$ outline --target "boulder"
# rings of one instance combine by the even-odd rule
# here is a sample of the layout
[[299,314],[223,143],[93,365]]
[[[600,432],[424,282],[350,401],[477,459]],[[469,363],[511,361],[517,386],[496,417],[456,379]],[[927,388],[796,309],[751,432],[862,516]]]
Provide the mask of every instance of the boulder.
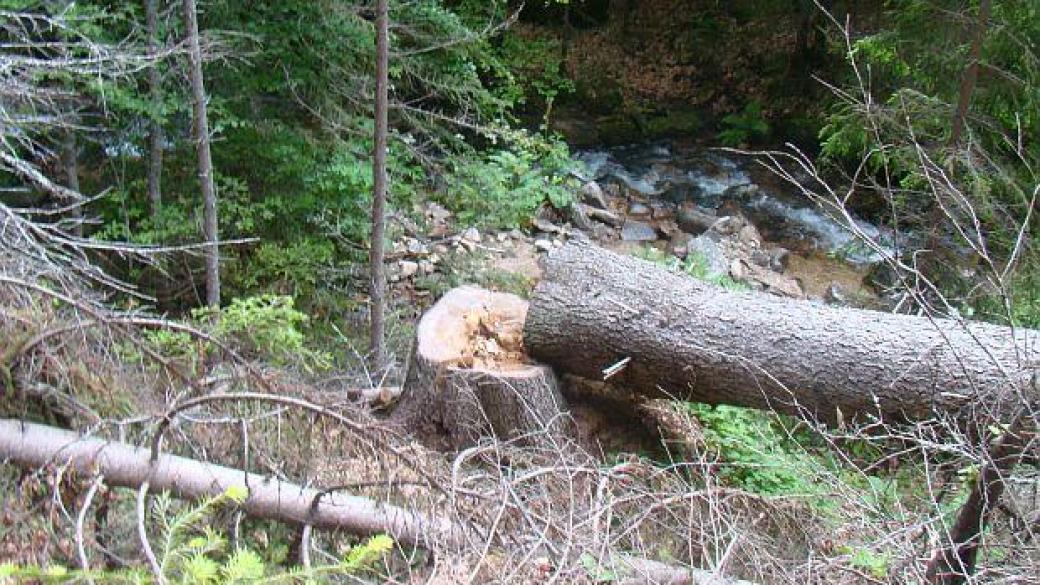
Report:
[[726,257],[720,245],[710,238],[705,235],[701,235],[689,241],[687,247],[688,251],[688,255],[697,255],[704,263],[707,275],[713,277],[720,277],[724,276],[728,273],[729,265]]
[[607,210],[609,207],[604,191],[596,181],[589,181],[582,186],[580,193],[583,202],[595,208]]
[[634,220],[626,220],[622,228],[621,237],[622,241],[645,242],[657,241],[658,237],[656,229],[648,223]]
[[681,205],[676,215],[676,220],[681,230],[694,235],[699,235],[709,229],[719,218],[708,210],[691,204]]

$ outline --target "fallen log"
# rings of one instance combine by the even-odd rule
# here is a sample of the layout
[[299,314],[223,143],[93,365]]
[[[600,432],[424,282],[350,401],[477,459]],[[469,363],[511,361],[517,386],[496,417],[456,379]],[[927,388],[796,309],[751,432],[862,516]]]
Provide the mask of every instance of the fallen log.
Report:
[[512,439],[550,431],[564,424],[562,415],[566,407],[557,379],[550,367],[529,361],[522,347],[522,330],[528,303],[516,295],[492,292],[473,287],[461,287],[450,291],[425,313],[418,325],[401,398],[391,418],[397,424],[419,434],[447,435],[454,450],[470,444],[484,436]]
[[25,467],[40,469],[50,464],[65,465],[88,478],[100,473],[108,485],[138,489],[147,479],[152,490],[169,492],[177,498],[197,500],[218,495],[233,487],[245,488],[249,495],[242,505],[243,512],[254,518],[275,520],[297,525],[309,524],[317,528],[341,529],[360,535],[387,534],[402,544],[416,546],[462,546],[468,535],[464,527],[446,518],[428,515],[362,497],[307,488],[271,477],[172,455],[161,455],[153,465],[148,449],[94,437],[83,437],[74,432],[12,419],[0,419],[0,458]]
[[832,422],[867,414],[902,419],[924,419],[937,413],[968,414],[984,410],[993,416],[1038,399],[1033,375],[1040,360],[1040,331],[819,305],[753,293],[731,292],[636,258],[616,254],[584,241],[574,240],[547,258],[544,278],[533,292],[524,329],[524,346],[531,357],[574,375],[609,382],[622,390],[649,396],[753,407],[795,414],[809,414]]

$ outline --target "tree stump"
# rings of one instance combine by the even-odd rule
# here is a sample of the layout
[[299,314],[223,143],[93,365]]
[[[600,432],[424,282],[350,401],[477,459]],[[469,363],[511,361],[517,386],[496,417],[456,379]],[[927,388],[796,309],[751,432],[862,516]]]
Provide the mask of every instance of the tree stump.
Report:
[[475,443],[481,436],[493,436],[502,439],[532,439],[547,432],[556,433],[566,425],[565,402],[560,392],[558,381],[551,368],[530,360],[523,349],[523,330],[528,303],[518,296],[492,292],[473,287],[461,287],[448,292],[420,319],[410,357],[401,400],[391,419],[432,443],[438,437],[449,440],[446,447],[457,449]]

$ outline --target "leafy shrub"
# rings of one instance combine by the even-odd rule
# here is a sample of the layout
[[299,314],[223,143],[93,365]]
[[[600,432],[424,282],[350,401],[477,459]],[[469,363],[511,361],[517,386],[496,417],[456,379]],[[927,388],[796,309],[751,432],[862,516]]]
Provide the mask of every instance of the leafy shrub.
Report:
[[727,115],[721,121],[723,128],[717,135],[718,140],[723,144],[729,146],[736,146],[768,137],[771,130],[769,125],[765,120],[761,103],[757,101],[752,101],[747,104],[742,111]]
[[719,474],[725,481],[753,492],[768,495],[813,493],[814,489],[807,462],[811,457],[786,436],[777,426],[776,415],[752,409],[722,405],[716,406],[690,403],[689,407],[702,426],[707,446],[716,451],[725,462]]
[[516,228],[527,224],[541,205],[548,203],[557,208],[565,208],[572,203],[578,184],[571,172],[577,164],[570,157],[567,147],[563,142],[515,132],[509,147],[496,150],[482,157],[464,159],[456,162],[449,177],[447,190],[439,195],[441,202],[455,213],[463,223],[487,227]]
[[236,298],[225,308],[218,310],[204,308],[193,310],[193,318],[213,321],[216,335],[225,338],[232,338],[245,351],[278,364],[300,363],[306,367],[320,369],[328,368],[332,358],[326,354],[311,350],[305,346],[305,338],[300,328],[309,321],[309,317],[295,309],[292,296],[262,295],[256,297]]

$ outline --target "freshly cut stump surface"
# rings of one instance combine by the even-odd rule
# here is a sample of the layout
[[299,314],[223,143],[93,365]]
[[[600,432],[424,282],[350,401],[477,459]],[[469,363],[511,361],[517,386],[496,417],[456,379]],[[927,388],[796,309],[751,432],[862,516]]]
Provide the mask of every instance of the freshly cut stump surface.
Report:
[[393,415],[394,420],[427,439],[434,435],[446,437],[450,447],[456,449],[473,443],[483,436],[494,436],[500,439],[528,438],[535,441],[547,431],[556,432],[564,425],[565,402],[559,390],[559,384],[551,368],[531,361],[523,349],[523,329],[529,304],[517,295],[491,292],[474,287],[461,287],[450,291],[425,313],[419,323],[410,358],[401,401]]

